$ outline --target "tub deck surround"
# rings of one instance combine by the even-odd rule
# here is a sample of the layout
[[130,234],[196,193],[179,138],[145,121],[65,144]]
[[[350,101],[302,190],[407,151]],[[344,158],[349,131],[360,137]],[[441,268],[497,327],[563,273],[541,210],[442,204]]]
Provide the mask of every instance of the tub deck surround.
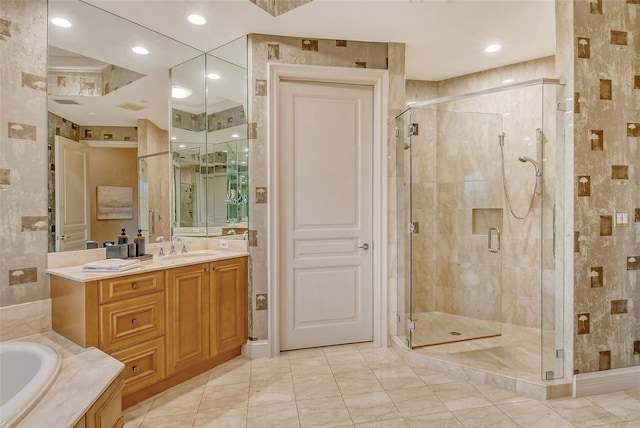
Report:
[[49,331],[19,338],[14,341],[40,343],[49,346],[61,356],[62,366],[55,381],[47,392],[27,415],[18,423],[17,427],[73,427],[80,421],[85,413],[118,377],[124,368],[124,364],[95,348],[83,348],[79,346],[53,331]]

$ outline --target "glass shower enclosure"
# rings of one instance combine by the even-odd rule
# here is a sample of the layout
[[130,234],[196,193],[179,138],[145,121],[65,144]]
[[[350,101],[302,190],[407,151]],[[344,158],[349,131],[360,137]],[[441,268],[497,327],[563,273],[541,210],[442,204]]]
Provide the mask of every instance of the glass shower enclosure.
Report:
[[541,375],[544,380],[563,377],[563,321],[562,220],[564,167],[563,108],[563,86],[554,80],[540,79],[482,91],[414,103],[396,118],[396,135],[398,238],[398,333],[410,349],[508,335],[535,338],[541,358]]

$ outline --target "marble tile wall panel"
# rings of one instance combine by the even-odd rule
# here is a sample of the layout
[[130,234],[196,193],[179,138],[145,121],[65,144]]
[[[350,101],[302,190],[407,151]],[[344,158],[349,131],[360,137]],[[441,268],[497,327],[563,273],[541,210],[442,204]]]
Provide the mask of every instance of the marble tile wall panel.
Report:
[[[267,80],[267,66],[269,62],[347,67],[355,68],[365,63],[367,68],[390,69],[390,85],[389,114],[390,122],[400,112],[404,105],[404,44],[395,44],[392,49],[390,44],[352,41],[340,41],[324,39],[309,39],[257,34],[252,34],[249,38],[249,61],[248,68],[250,87],[248,115],[249,129],[249,155],[251,160],[249,168],[254,194],[258,187],[268,192],[267,183],[267,97],[263,94],[268,93]],[[266,294],[268,274],[267,263],[267,221],[268,203],[258,203],[256,198],[251,198],[249,209],[251,213],[249,222],[251,263],[250,284],[250,304],[251,308],[250,335],[253,339],[264,339],[268,338],[267,327],[267,310],[256,311],[254,303],[258,294]],[[389,201],[389,206],[395,206],[395,201]],[[389,132],[392,133],[394,128],[390,127]],[[389,274],[395,278],[395,272]]]
[[[640,365],[640,356],[635,351],[635,344],[640,338],[640,314],[635,309],[638,305],[639,273],[629,261],[640,253],[638,237],[640,224],[635,221],[635,211],[640,205],[640,185],[638,155],[640,136],[631,124],[640,122],[640,92],[636,76],[640,73],[640,6],[636,1],[616,0],[603,0],[596,3],[579,1],[574,2],[575,93],[579,93],[579,110],[575,110],[575,156],[575,229],[580,241],[574,256],[574,301],[573,316],[575,328],[574,373],[581,373]],[[616,218],[618,213],[626,213],[629,221],[626,225],[617,225]]]
[[46,266],[47,236],[46,228],[36,227],[47,215],[47,129],[46,96],[41,76],[46,76],[47,46],[47,1],[36,0],[27,2],[21,1],[3,1],[0,10],[0,55],[2,59],[2,72],[0,76],[0,113],[0,169],[7,171],[2,173],[0,199],[2,214],[0,224],[0,306],[9,306],[48,298],[48,288],[44,270]]

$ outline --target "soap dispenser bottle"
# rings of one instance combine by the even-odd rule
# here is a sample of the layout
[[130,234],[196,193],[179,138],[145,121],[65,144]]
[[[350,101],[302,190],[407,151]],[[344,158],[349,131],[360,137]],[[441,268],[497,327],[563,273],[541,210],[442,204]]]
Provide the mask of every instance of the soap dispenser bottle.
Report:
[[142,230],[138,228],[138,234],[134,237],[134,241],[136,245],[136,256],[144,256],[145,254],[145,237],[141,234]]
[[129,237],[126,233],[125,229],[123,227],[121,235],[118,236],[118,244],[128,244],[128,241]]

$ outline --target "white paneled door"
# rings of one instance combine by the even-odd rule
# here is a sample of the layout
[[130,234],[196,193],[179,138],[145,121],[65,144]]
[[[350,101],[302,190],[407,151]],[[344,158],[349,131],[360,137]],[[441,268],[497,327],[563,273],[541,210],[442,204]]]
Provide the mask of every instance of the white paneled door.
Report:
[[373,323],[372,206],[373,87],[365,85],[281,80],[278,111],[278,201],[280,279],[280,349],[286,350],[367,341],[372,340]]

